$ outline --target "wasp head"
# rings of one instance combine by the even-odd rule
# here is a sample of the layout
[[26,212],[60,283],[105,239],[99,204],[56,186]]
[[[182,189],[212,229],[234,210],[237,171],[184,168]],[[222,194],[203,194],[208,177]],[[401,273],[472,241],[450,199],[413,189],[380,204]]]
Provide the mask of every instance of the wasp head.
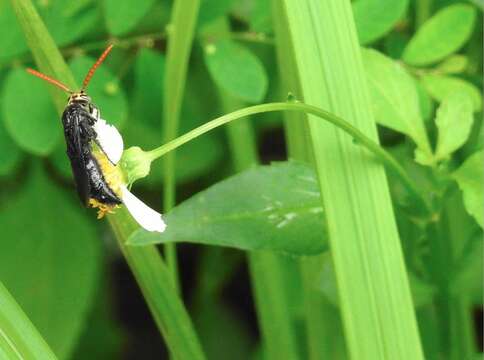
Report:
[[88,107],[91,102],[91,98],[83,91],[79,91],[81,92],[76,92],[71,94],[68,101],[68,105],[76,103],[84,107]]

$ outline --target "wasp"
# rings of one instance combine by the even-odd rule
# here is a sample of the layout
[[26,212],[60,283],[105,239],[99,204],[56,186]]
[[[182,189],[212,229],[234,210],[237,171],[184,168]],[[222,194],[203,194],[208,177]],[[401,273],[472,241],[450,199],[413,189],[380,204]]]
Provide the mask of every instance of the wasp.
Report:
[[66,145],[66,150],[71,166],[78,195],[84,206],[96,207],[105,212],[122,203],[121,196],[115,187],[113,182],[108,182],[105,175],[111,171],[108,162],[115,166],[119,159],[123,149],[122,139],[117,131],[100,118],[100,112],[86,92],[87,87],[96,70],[112,49],[111,44],[101,55],[88,72],[83,82],[81,90],[74,92],[60,82],[32,69],[27,69],[28,72],[56,86],[70,94],[66,107],[62,115],[62,122]]

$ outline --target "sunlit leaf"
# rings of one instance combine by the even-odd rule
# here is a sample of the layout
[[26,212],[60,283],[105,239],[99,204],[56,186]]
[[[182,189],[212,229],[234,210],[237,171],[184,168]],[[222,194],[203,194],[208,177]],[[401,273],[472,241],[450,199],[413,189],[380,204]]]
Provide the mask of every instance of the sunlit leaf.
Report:
[[[118,127],[122,126],[128,115],[128,109],[126,96],[123,89],[120,85],[118,79],[110,71],[108,67],[105,65],[98,68],[88,87],[87,92],[95,105],[99,108],[102,118],[109,123]],[[96,59],[88,57],[82,56],[76,58],[69,63],[76,81],[81,84],[91,66],[95,63]]]
[[0,226],[3,235],[0,244],[0,277],[59,358],[67,358],[76,342],[85,323],[85,317],[92,300],[99,268],[101,243],[93,227],[79,211],[76,203],[71,203],[75,195],[68,196],[55,185],[49,181],[38,163],[30,172],[26,186],[15,199],[3,206],[0,215]]
[[11,137],[21,148],[30,153],[37,155],[44,156],[50,153],[54,149],[61,139],[62,127],[62,123],[55,109],[47,89],[49,85],[29,74],[24,69],[20,68],[10,72],[4,84],[2,95],[3,104],[2,109],[5,126]]
[[154,0],[125,0],[121,1],[113,0],[104,0],[103,2],[105,13],[106,24],[110,33],[114,35],[121,35],[127,33],[134,28],[147,13],[156,1]]
[[392,29],[398,21],[402,18],[406,11],[408,6],[408,0],[396,0],[392,1],[382,0],[359,0],[353,3],[353,11],[355,23],[357,30],[360,44],[364,45],[372,42],[384,35]]
[[129,243],[133,245],[143,245],[153,243],[180,242],[190,242],[213,245],[233,247],[246,250],[272,250],[291,254],[306,255],[320,253],[326,249],[326,239],[321,230],[324,225],[323,211],[320,204],[320,196],[315,175],[311,169],[305,165],[293,162],[253,168],[223,181],[196,195],[179,205],[166,215],[167,230],[161,235],[144,231],[138,231],[130,237]]
[[461,166],[458,170],[453,173],[453,177],[457,182],[463,194],[464,205],[468,213],[473,216],[479,225],[484,229],[484,203],[482,200],[484,197],[484,170],[483,166],[484,160],[484,151],[480,151],[470,156]]
[[436,67],[436,71],[442,74],[455,74],[462,73],[466,69],[468,62],[468,58],[463,55],[456,54],[451,56],[447,58],[441,63]]
[[252,52],[242,45],[229,40],[224,40],[205,46],[205,61],[209,71],[216,84],[233,96],[248,102],[260,102],[265,96],[268,85],[268,81],[266,72],[261,62]]
[[421,114],[418,93],[414,81],[399,64],[380,53],[374,50],[363,50],[363,60],[367,76],[373,110],[376,119],[378,123],[408,135],[424,153],[430,153],[430,149]]
[[403,55],[403,60],[409,64],[417,66],[422,66],[430,64],[440,60],[456,51],[466,43],[472,32],[476,16],[476,11],[472,6],[465,4],[456,4],[447,7],[441,10],[426,22],[422,26],[413,37],[408,44]]
[[472,100],[464,93],[452,93],[444,100],[437,111],[436,119],[436,123],[438,130],[438,138],[435,156],[437,160],[444,159],[464,144],[469,137],[473,121],[472,106]]
[[480,111],[482,108],[482,95],[478,88],[472,84],[459,78],[448,76],[428,74],[421,77],[421,82],[430,95],[439,102],[441,102],[450,94],[454,92],[463,92],[469,95],[472,100],[474,111]]

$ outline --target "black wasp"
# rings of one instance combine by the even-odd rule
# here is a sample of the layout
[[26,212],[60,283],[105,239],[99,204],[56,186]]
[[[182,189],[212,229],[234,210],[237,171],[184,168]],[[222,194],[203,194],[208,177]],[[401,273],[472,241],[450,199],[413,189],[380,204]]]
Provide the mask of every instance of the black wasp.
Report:
[[[112,126],[108,125],[101,119],[99,110],[92,102],[85,90],[96,70],[112,49],[111,44],[102,54],[87,73],[80,91],[74,92],[60,82],[32,69],[27,69],[28,72],[56,86],[70,94],[66,107],[62,115],[62,120],[68,156],[70,161],[78,194],[81,201],[85,206],[100,208],[100,216],[122,203],[116,179],[112,177],[113,171],[111,171],[119,160],[122,152],[122,140],[116,130],[112,132]],[[101,133],[106,134],[106,130],[112,136],[114,132],[114,147],[112,146],[113,138],[102,141]]]

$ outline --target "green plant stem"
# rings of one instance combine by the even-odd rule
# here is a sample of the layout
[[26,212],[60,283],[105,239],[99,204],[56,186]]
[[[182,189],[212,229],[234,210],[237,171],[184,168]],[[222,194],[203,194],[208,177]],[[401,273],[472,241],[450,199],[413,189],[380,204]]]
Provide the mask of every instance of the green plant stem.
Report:
[[172,281],[172,275],[168,267],[164,264],[158,251],[155,246],[139,247],[126,246],[126,242],[130,234],[138,228],[126,210],[122,208],[117,210],[114,216],[110,215],[108,218],[115,234],[120,248],[139,285],[157,325],[165,339],[171,354],[177,359],[204,359],[204,355],[190,319],[176,290]]
[[415,19],[417,29],[418,28],[420,28],[430,16],[431,13],[433,0],[418,0],[415,4],[415,8],[416,14]]
[[53,360],[57,358],[25,314],[1,282],[0,283],[0,358],[9,360],[36,359]]
[[359,130],[341,118],[331,113],[311,105],[299,103],[284,103],[271,103],[247,107],[224,115],[206,123],[149,152],[148,153],[152,160],[159,158],[193,139],[229,122],[252,115],[261,113],[277,111],[299,111],[314,115],[329,122],[353,137],[358,144],[362,145],[371,152],[398,177],[415,199],[430,212],[429,206],[417,187],[400,164],[386,151],[374,141],[365,135]]
[[[193,40],[200,2],[199,0],[176,0],[174,3],[171,18],[171,22],[168,28],[168,43],[166,59],[166,71],[163,95],[163,115],[162,130],[164,142],[174,139],[178,132],[181,108],[187,73],[188,63]],[[163,171],[163,208],[166,213],[175,205],[176,178],[175,173],[175,153],[173,152],[164,158]],[[165,244],[165,255],[168,266],[172,273],[173,281],[175,288],[179,288],[177,259],[176,254],[176,248],[174,244]]]
[[[147,246],[139,248],[124,246],[124,239],[128,238],[132,231],[138,227],[124,208],[120,208],[115,214],[108,216],[111,226],[121,248],[123,254],[143,293],[160,332],[164,336],[171,353],[178,359],[205,359],[202,350],[190,319],[181,299],[177,295],[167,273],[166,266],[159,255],[155,246]],[[27,42],[32,51],[35,61],[41,71],[63,81],[67,85],[74,89],[78,88],[71,72],[30,0],[12,0],[12,5],[25,34]],[[61,115],[65,106],[65,93],[53,88],[52,96],[58,112]]]

